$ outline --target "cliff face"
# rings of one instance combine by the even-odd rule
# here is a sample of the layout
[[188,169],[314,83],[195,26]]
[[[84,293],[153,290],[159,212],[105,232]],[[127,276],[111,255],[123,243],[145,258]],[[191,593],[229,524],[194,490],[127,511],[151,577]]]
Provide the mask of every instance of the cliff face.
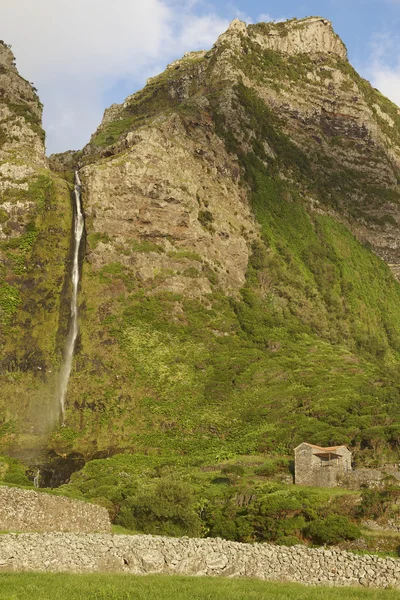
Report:
[[45,154],[45,136],[41,124],[42,106],[34,88],[18,74],[12,52],[4,43],[0,43],[0,349],[0,429],[3,433],[12,432],[22,420],[24,431],[44,431],[54,419],[50,416],[54,383],[53,378],[59,358],[58,349],[63,340],[56,341],[60,325],[66,321],[59,316],[67,261],[72,217],[67,184],[50,173]]
[[45,155],[44,142],[44,133],[41,128],[42,106],[32,86],[26,81],[20,77],[15,66],[15,60],[10,48],[0,43],[0,181],[2,196],[1,238],[20,235],[24,227],[24,219],[29,213],[31,206],[29,197],[24,197],[24,192],[28,192],[28,179],[33,176],[38,169],[45,168],[47,163]]
[[[317,210],[330,213],[336,212],[336,218],[346,223],[361,241],[370,243],[376,252],[397,272],[400,259],[398,226],[399,220],[400,119],[399,110],[357,74],[348,63],[345,45],[334,32],[329,21],[318,18],[276,24],[266,23],[247,26],[236,19],[218,41],[210,53],[190,53],[181,61],[175,61],[164,74],[152,79],[143,91],[130,97],[120,106],[115,105],[106,112],[103,123],[84,153],[90,158],[108,156],[138,145],[137,126],[145,120],[183,103],[198,115],[203,111],[201,123],[194,120],[192,130],[201,127],[203,134],[211,127],[203,117],[210,112],[206,86],[226,82],[224,93],[220,93],[219,113],[230,129],[240,131],[243,124],[235,106],[234,84],[242,82],[267,104],[281,120],[282,131],[307,155],[311,169],[309,176],[314,186],[314,190],[304,189],[307,200]],[[243,150],[247,150],[254,136],[250,131],[243,143]],[[158,127],[154,122],[152,132]]]
[[[352,443],[368,457],[384,438],[385,451],[396,453],[397,430],[394,425],[400,404],[397,370],[400,348],[400,287],[379,255],[394,269],[400,263],[398,222],[400,145],[398,109],[357,75],[347,61],[345,47],[326,19],[315,18],[276,24],[247,25],[235,20],[210,51],[189,53],[148,82],[146,88],[107,110],[102,123],[82,152],[51,157],[50,165],[58,173],[81,169],[87,240],[81,285],[81,332],[67,399],[67,426],[55,432],[49,443],[60,454],[76,451],[91,457],[126,449],[138,452],[205,457],[219,452],[244,453],[280,448],[286,451],[305,439],[319,444]],[[60,314],[59,295],[69,249],[66,242],[70,216],[66,203],[56,209],[59,246],[57,282],[51,293],[53,316]],[[46,347],[46,370],[61,355],[53,340]],[[61,324],[50,326],[51,334],[63,338]],[[17,364],[22,390],[27,381]],[[14,434],[7,432],[3,439],[11,444]]]

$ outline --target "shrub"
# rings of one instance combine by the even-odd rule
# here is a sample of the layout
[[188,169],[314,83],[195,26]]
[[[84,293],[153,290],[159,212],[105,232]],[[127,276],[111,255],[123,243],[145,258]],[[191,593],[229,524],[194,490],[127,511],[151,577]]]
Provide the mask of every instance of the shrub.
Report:
[[5,483],[22,486],[32,486],[32,482],[28,478],[26,474],[26,469],[18,460],[9,458],[4,458],[0,457],[0,479]]
[[331,545],[339,543],[345,540],[354,540],[360,537],[361,533],[360,529],[345,516],[337,515],[330,515],[324,519],[317,519],[309,524],[305,529],[306,534],[314,543]]
[[164,478],[159,481],[154,490],[145,492],[137,497],[133,503],[133,514],[137,528],[146,533],[162,535],[180,536],[184,535],[199,536],[202,530],[201,521],[195,510],[195,501],[190,487],[172,479]]
[[272,459],[266,460],[262,466],[256,468],[254,472],[256,476],[267,477],[273,475],[277,473],[289,470],[289,463],[288,459],[282,458],[277,459]]
[[214,218],[211,212],[207,210],[200,210],[198,215],[198,219],[202,226],[207,229],[210,229],[212,224],[214,220]]
[[388,481],[383,489],[363,489],[361,497],[361,501],[357,511],[358,517],[375,519],[384,516],[390,515],[392,508],[400,499],[400,489],[396,486],[392,486],[390,481]]
[[226,474],[230,474],[238,477],[243,476],[245,472],[244,468],[240,465],[234,465],[236,464],[232,465],[228,465],[224,466],[221,470],[221,473]]

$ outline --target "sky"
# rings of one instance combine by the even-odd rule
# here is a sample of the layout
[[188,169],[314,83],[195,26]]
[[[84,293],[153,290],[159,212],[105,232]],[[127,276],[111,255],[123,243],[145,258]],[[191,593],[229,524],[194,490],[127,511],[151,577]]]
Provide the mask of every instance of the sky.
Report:
[[400,0],[234,0],[111,0],[0,0],[0,38],[12,45],[20,74],[35,84],[44,105],[44,126],[47,133],[47,153],[82,148],[99,125],[105,108],[143,87],[147,78],[164,70],[168,63],[189,51],[210,48],[236,16],[248,23],[318,15],[332,20],[335,30],[347,45],[351,62],[358,72],[400,106]]

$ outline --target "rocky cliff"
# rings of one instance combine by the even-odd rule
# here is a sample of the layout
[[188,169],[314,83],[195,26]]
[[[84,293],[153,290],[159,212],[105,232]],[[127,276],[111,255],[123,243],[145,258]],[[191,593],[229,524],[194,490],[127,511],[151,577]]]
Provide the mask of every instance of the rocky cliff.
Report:
[[[53,210],[41,212],[45,199],[36,207],[34,244],[18,259],[30,275],[15,273],[14,253],[8,260],[9,285],[18,290],[30,280],[29,303],[42,285],[34,310],[18,296],[7,326],[14,332],[3,355],[3,380],[18,384],[21,396],[5,408],[11,392],[4,394],[3,444],[23,446],[32,442],[20,436],[23,413],[36,402],[26,396],[49,394],[67,319],[63,310],[69,292],[64,280],[68,269],[70,210],[66,181],[75,167],[81,170],[87,239],[81,285],[81,331],[67,401],[67,427],[56,430],[48,443],[60,456],[75,452],[89,458],[125,450],[202,460],[217,454],[288,450],[305,439],[319,444],[350,443],[369,461],[382,446],[389,455],[397,457],[397,417],[400,405],[397,370],[400,348],[400,287],[384,261],[395,271],[400,263],[398,226],[400,145],[398,108],[357,75],[347,60],[346,49],[326,19],[314,18],[248,26],[235,20],[210,51],[189,53],[148,82],[145,88],[106,111],[102,123],[82,152],[50,157]],[[25,357],[26,347],[33,347],[37,362]],[[29,129],[29,117],[19,116],[20,124]],[[9,77],[20,80],[11,63]]]
[[0,431],[4,434],[12,431],[22,420],[24,432],[43,432],[54,425],[54,415],[50,416],[55,384],[53,377],[59,363],[66,323],[60,312],[61,301],[67,268],[72,216],[67,183],[51,174],[45,154],[45,136],[42,126],[42,106],[33,86],[18,74],[11,49],[1,41],[0,46],[0,348],[0,378],[1,382],[0,405]]

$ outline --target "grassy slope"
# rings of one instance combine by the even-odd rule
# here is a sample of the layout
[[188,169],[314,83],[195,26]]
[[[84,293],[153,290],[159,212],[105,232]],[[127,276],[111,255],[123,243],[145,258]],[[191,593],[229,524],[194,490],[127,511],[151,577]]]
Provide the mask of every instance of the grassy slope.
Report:
[[0,575],[0,599],[9,600],[29,600],[33,597],[43,600],[56,596],[58,600],[98,600],[102,599],[113,600],[147,600],[152,597],[161,600],[226,600],[277,600],[334,600],[345,597],[349,599],[393,600],[399,598],[399,592],[386,590],[369,590],[353,588],[344,588],[334,589],[321,587],[315,588],[292,584],[269,583],[252,580],[235,580],[212,578],[200,578],[157,576],[136,577],[127,575],[101,575],[33,574],[4,574]]

